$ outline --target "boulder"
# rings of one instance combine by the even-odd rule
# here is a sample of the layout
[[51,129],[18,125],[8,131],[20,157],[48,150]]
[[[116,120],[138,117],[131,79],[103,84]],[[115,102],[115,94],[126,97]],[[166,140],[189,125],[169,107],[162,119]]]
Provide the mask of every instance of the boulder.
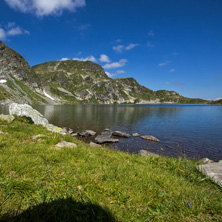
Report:
[[66,127],[64,127],[62,128],[65,133],[69,135],[70,135],[75,132],[70,128]]
[[146,150],[141,150],[137,153],[142,156],[160,156],[157,154],[153,153]]
[[65,135],[66,134],[61,128],[48,123],[48,120],[40,113],[36,110],[31,107],[31,106],[26,104],[22,104],[12,103],[9,107],[9,111],[10,115],[24,116],[27,117],[31,118],[34,123],[35,124],[40,125],[44,127],[46,127],[47,130],[61,134]]
[[112,138],[112,132],[106,131],[103,132],[99,135],[96,137],[94,142],[99,144],[108,143],[115,143],[119,141],[120,140]]
[[160,142],[160,140],[153,136],[149,135],[144,135],[146,136],[141,136],[142,139],[147,140],[154,142]]
[[134,137],[138,137],[141,136],[137,133],[133,133],[132,136]]
[[42,134],[37,134],[39,135],[32,136],[32,138],[33,140],[41,138],[43,138],[48,137],[46,135]]
[[15,118],[15,117],[11,115],[7,115],[1,114],[0,116],[0,120],[3,121],[7,121],[8,123],[12,122]]
[[90,142],[90,146],[95,147],[100,147],[102,146],[98,144],[93,142]]
[[12,103],[9,107],[9,111],[10,115],[14,115],[21,116],[30,117],[34,123],[34,124],[41,125],[45,127],[49,124],[47,119],[40,113],[36,110],[31,107],[31,106],[26,104],[22,104]]
[[197,170],[198,170],[204,174],[205,175],[209,177],[209,178],[220,186],[222,187],[222,162],[219,162],[215,163],[210,163],[202,165],[200,165],[196,166]]
[[68,147],[76,147],[78,146],[74,143],[63,141],[59,143],[54,146],[61,148]]
[[79,134],[77,135],[84,137],[88,136],[92,136],[96,135],[96,132],[95,132],[91,130],[86,130],[82,132],[77,133]]
[[126,138],[130,138],[130,134],[128,134],[124,132],[119,131],[115,131],[111,134],[114,136],[122,137]]
[[213,163],[214,161],[207,158],[201,158],[203,159],[199,160],[200,163],[205,164],[209,163]]

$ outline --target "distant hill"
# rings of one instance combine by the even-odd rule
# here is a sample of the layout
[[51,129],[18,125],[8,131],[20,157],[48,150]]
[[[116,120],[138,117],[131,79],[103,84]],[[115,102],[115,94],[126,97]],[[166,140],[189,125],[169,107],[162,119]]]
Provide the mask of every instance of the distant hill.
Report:
[[135,104],[158,103],[207,103],[207,101],[199,99],[193,99],[184,97],[174,91],[160,90],[154,91],[141,85],[133,78],[122,78],[112,79],[107,76],[103,68],[99,65],[89,61],[77,61],[73,60],[48,62],[37,65],[31,68],[22,56],[8,47],[2,42],[0,40],[0,101],[4,101],[8,100],[22,103],[37,104],[70,104],[83,103],[106,104],[124,104],[128,103]]

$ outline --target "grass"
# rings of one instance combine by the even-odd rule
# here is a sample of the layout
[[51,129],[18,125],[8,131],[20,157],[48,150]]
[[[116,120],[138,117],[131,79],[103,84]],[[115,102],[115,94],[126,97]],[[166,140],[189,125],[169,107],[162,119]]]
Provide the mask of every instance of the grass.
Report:
[[[100,147],[92,147],[70,136],[64,136],[50,132],[43,128],[29,123],[27,119],[17,118],[12,123],[0,122],[0,130],[9,134],[0,134],[0,221],[4,222],[19,221],[153,221],[222,221],[222,189],[195,170],[196,161],[179,158],[153,157],[145,157],[137,155],[132,155],[122,152]],[[63,140],[76,143],[77,147],[58,150],[52,149],[56,144]],[[32,140],[32,138],[36,134],[43,134],[47,136]]]

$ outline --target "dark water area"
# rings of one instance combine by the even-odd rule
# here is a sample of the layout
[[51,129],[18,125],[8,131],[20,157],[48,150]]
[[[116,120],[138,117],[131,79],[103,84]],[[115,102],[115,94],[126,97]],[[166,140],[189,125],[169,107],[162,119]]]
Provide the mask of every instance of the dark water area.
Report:
[[[162,142],[158,143],[154,143],[137,138],[132,137],[128,139],[120,139],[118,144],[107,145],[110,147],[132,153],[136,153],[143,148],[161,155],[174,156],[185,155],[192,158],[200,158],[207,157],[215,161],[222,160],[222,106],[212,105],[185,105],[181,104],[179,105],[58,105],[54,106],[50,105],[39,105],[34,107],[48,119],[50,123],[62,127],[67,127],[71,128],[75,131],[82,131],[88,129],[93,130],[100,134],[106,127],[112,130],[118,130],[126,132],[130,134],[137,133],[141,135],[152,135],[158,138]],[[7,108],[0,107],[1,112],[7,112]]]

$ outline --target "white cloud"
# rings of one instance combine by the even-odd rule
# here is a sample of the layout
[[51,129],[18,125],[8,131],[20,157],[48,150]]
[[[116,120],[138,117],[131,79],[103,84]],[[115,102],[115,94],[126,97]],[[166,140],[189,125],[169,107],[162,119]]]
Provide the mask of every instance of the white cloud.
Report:
[[117,70],[116,73],[119,74],[124,74],[126,72],[123,70]]
[[130,50],[140,45],[138,44],[131,43],[124,49],[129,50]]
[[148,33],[148,36],[153,37],[154,35],[154,33],[151,29]]
[[131,43],[127,46],[121,45],[114,46],[111,48],[115,51],[119,53],[121,53],[125,50],[130,50],[140,45],[135,43]]
[[9,23],[8,24],[4,29],[2,28],[0,28],[0,39],[4,40],[7,39],[8,36],[13,36],[27,34],[25,35],[30,35],[30,32],[26,30],[25,30],[18,26],[13,22]]
[[95,57],[93,56],[89,56],[87,57],[83,58],[85,57],[79,58],[74,58],[71,60],[85,61],[89,61],[96,62],[97,61]]
[[158,64],[158,66],[165,66],[172,62],[173,61],[165,61],[163,62]]
[[63,9],[64,10],[74,11],[77,9],[75,8],[83,7],[86,5],[85,0],[5,0],[6,3],[12,8],[16,10],[18,10],[22,12],[29,12],[34,13],[38,16],[43,16],[53,14],[62,14]]
[[107,76],[111,78],[117,74],[112,74],[108,72],[105,72]]
[[120,53],[122,53],[124,49],[124,46],[122,45],[116,45],[118,46],[113,46],[112,49],[117,52]]
[[175,69],[170,69],[169,73],[170,72],[175,72],[177,70]]
[[169,63],[162,63],[158,64],[158,66],[164,66],[168,64]]
[[5,30],[1,28],[0,29],[0,40],[2,40],[6,39],[6,35],[7,37]]
[[110,60],[108,56],[104,54],[101,54],[99,60],[102,62],[110,63]]
[[71,60],[69,58],[65,57],[63,58],[59,61],[64,61]]
[[217,98],[215,99],[214,100],[214,101],[221,100],[222,98]]
[[120,60],[118,61],[120,62],[115,62],[107,64],[104,65],[103,68],[108,69],[113,69],[122,67],[126,65],[127,61],[126,59],[122,59]]

